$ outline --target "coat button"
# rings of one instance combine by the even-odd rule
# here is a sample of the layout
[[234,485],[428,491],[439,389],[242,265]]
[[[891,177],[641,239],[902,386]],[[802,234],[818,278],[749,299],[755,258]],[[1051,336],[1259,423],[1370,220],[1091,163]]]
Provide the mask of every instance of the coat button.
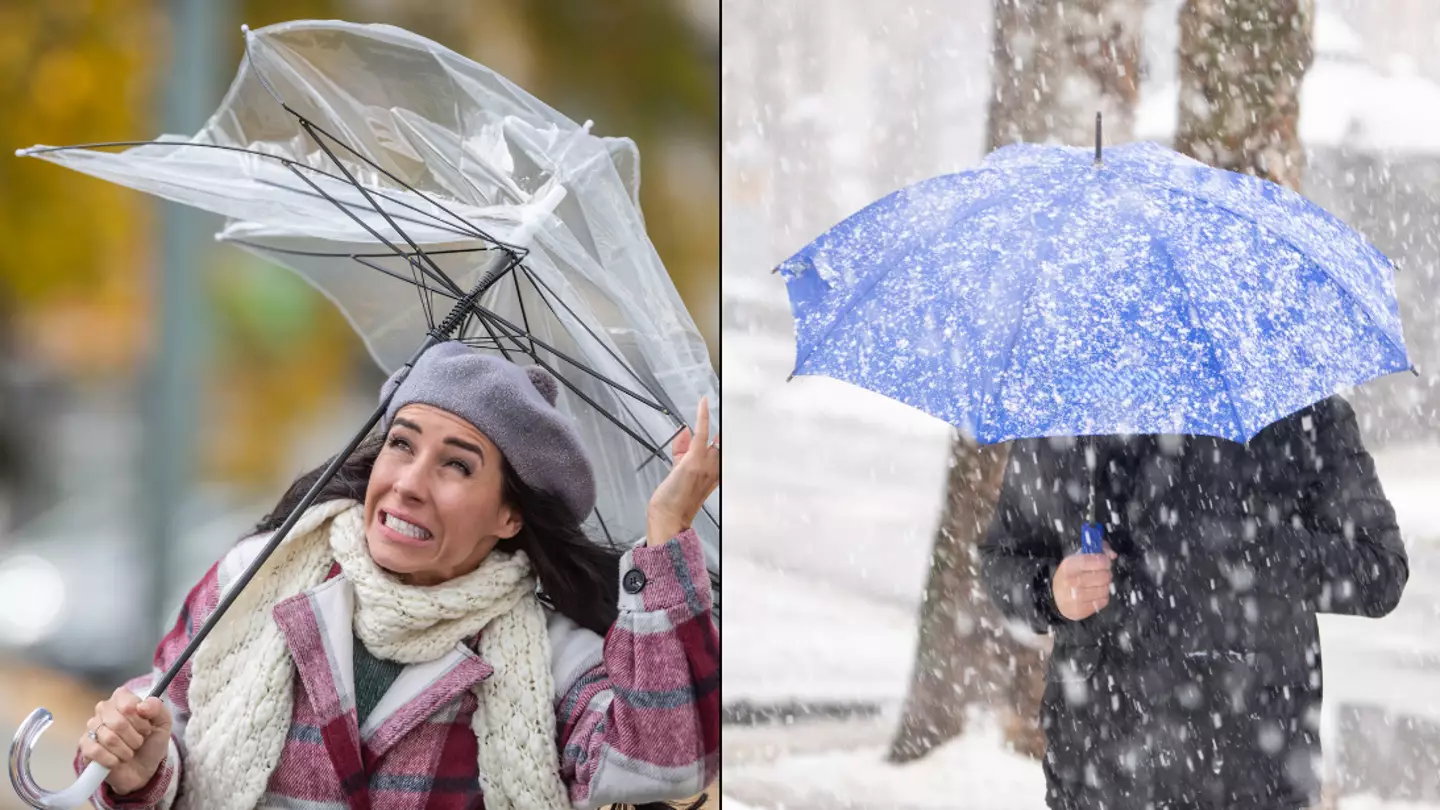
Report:
[[646,575],[639,569],[632,569],[627,572],[623,578],[623,586],[626,592],[633,595],[641,592],[646,584]]

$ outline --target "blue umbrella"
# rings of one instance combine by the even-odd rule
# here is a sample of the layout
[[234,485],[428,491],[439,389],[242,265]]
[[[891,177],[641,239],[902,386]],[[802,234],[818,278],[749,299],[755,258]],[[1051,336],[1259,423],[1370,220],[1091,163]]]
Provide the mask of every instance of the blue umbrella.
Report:
[[[994,151],[974,170],[924,180],[877,201],[823,234],[776,269],[785,276],[796,327],[797,355],[793,375],[825,375],[872,390],[942,419],[986,444],[1027,437],[1183,433],[1247,441],[1267,425],[1340,389],[1411,367],[1403,338],[1390,261],[1359,234],[1304,197],[1263,179],[1212,168],[1151,142],[1129,144],[1101,151],[1097,149],[1019,144]],[[1099,551],[1099,527],[1086,526],[1084,549]]]

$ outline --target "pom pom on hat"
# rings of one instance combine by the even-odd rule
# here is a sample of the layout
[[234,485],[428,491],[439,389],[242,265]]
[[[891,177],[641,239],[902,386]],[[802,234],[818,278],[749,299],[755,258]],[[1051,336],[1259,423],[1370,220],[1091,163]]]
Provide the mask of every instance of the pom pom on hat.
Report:
[[523,368],[534,386],[551,406],[555,406],[558,399],[558,382],[550,373],[540,366],[527,366]]

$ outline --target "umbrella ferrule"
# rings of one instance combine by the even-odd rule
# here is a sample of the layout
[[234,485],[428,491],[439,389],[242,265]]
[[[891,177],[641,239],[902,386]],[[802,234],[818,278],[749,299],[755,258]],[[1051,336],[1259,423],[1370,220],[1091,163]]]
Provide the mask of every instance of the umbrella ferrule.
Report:
[[1098,166],[1102,165],[1102,113],[1097,111],[1095,123],[1095,150],[1094,165]]

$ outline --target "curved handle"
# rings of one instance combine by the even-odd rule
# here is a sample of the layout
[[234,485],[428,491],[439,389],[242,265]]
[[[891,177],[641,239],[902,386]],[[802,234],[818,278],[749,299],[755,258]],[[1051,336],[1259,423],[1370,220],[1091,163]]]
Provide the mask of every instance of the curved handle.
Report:
[[38,786],[29,771],[29,760],[34,746],[43,732],[52,724],[52,714],[44,708],[37,708],[20,725],[10,746],[9,767],[11,782],[18,796],[31,807],[68,810],[82,805],[90,799],[108,775],[110,770],[96,762],[91,762],[77,780],[70,786],[58,792],[50,792]]

